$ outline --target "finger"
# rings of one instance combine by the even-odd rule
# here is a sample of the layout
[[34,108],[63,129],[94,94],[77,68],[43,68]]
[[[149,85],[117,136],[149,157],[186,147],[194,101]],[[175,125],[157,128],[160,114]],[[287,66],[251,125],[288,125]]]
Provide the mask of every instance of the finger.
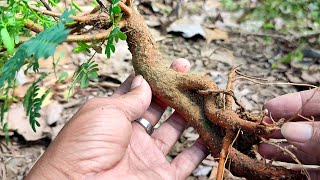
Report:
[[[293,158],[293,157],[279,148],[269,144],[268,144],[263,143],[258,146],[258,151],[264,158],[279,161],[293,163],[297,163]],[[302,151],[288,142],[285,142],[280,144],[280,146],[287,149],[294,154],[299,161],[304,164],[314,165],[318,165],[319,163],[319,159],[315,154],[316,150],[314,153],[307,153]]]
[[[320,122],[289,122],[285,124],[281,127],[281,131],[277,131],[268,136],[268,138],[276,138],[281,139],[286,138],[289,142],[293,143],[298,146],[301,150],[305,152],[310,153],[317,155],[320,157],[320,152],[314,150],[320,150]],[[314,153],[314,151],[319,153]]]
[[113,94],[111,97],[117,97],[126,93],[130,91],[132,82],[135,76],[135,75],[134,71],[133,73],[131,73],[128,77],[117,89]]
[[150,87],[147,82],[143,78],[140,74],[134,78],[132,82],[131,87],[132,90],[127,93],[116,98],[115,98],[118,108],[122,110],[127,117],[128,121],[133,121],[138,118],[142,116],[142,115],[147,109],[150,106],[152,94]]
[[284,124],[281,128],[281,133],[288,141],[296,146],[302,151],[309,154],[312,154],[313,156],[318,162],[320,165],[320,122],[291,122]]
[[308,174],[309,173],[311,180],[319,180],[320,178],[320,169],[318,168],[302,167],[300,165],[292,168],[289,168],[296,171],[298,171],[303,172],[304,174],[304,170],[307,170]]
[[186,149],[181,153],[177,156],[175,158],[172,162],[171,165],[176,168],[176,179],[186,179],[198,165],[209,153],[209,151],[203,144],[201,140],[197,140],[192,146]]
[[[320,169],[307,169],[307,170],[309,173],[311,180],[319,180],[320,178]],[[301,169],[300,170],[301,172]]]
[[181,116],[176,113],[175,113],[169,117],[152,135],[153,138],[155,143],[164,155],[167,155],[169,151],[170,151],[181,135],[186,128],[187,127],[187,123]]
[[179,58],[175,60],[174,60],[171,65],[170,68],[171,68],[175,71],[183,73],[186,73],[190,71],[191,65],[190,67],[190,62],[187,60],[183,58]]
[[[167,106],[159,100],[155,98],[152,101],[150,106],[142,117],[149,121],[153,126],[157,123],[164,112],[166,110]],[[178,72],[180,72],[184,73],[189,71],[190,69],[190,63],[186,59],[180,58],[175,60],[174,60],[170,68]]]
[[[312,115],[316,120],[320,120],[320,93],[319,88],[316,88],[311,90],[294,93],[284,95],[273,99],[267,102],[264,107],[266,110],[267,108],[269,112],[274,119],[275,120],[282,118],[288,119],[292,117],[297,115],[298,112],[302,116],[310,118]],[[300,120],[302,119],[297,117],[295,120]]]

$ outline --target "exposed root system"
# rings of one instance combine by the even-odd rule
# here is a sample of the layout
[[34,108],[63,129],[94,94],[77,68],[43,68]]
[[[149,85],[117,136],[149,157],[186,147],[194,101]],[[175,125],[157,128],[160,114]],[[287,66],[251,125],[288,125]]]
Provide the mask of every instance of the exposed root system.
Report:
[[[212,81],[208,78],[192,74],[183,74],[172,70],[168,67],[166,67],[161,55],[156,46],[156,44],[139,12],[131,7],[132,3],[131,0],[126,0],[126,4],[122,2],[119,3],[124,15],[119,25],[127,33],[127,42],[133,58],[133,65],[136,73],[142,75],[149,83],[155,96],[176,110],[199,134],[210,150],[213,157],[219,158],[219,162],[217,179],[222,179],[225,165],[231,168],[231,172],[235,175],[252,179],[304,179],[307,177],[301,172],[293,171],[285,168],[271,165],[253,158],[252,146],[261,141],[260,136],[269,134],[280,128],[281,124],[266,124],[263,119],[265,114],[261,116],[254,115],[247,112],[236,99],[233,93],[233,85],[237,75],[236,69],[233,69],[230,73],[226,90],[222,90]],[[102,12],[95,8],[88,16],[72,17],[80,24],[86,24],[93,25],[98,22],[104,22],[103,26],[105,30],[95,34],[74,34],[69,36],[67,41],[96,41],[106,39],[110,33],[110,29],[107,23],[109,18],[107,13]],[[34,31],[41,31],[41,27],[36,26],[31,22],[25,26]],[[34,10],[56,17],[60,15],[46,10],[42,10],[34,8]],[[235,113],[231,107],[233,100],[240,107]]]
[[[302,179],[306,177],[300,172],[293,171],[282,167],[273,166],[249,157],[252,145],[256,144],[259,140],[259,136],[269,134],[280,128],[279,124],[269,125],[262,120],[246,112],[241,107],[239,112],[234,112],[230,109],[234,98],[232,91],[234,82],[236,78],[236,74],[234,68],[229,75],[229,82],[226,90],[220,90],[215,83],[205,77],[192,74],[183,74],[172,70],[165,66],[160,53],[157,49],[156,45],[142,17],[136,10],[132,10],[130,17],[126,19],[127,23],[125,27],[128,37],[127,41],[131,52],[133,56],[133,65],[136,73],[141,74],[149,83],[155,96],[173,108],[193,126],[207,145],[214,157],[219,157],[218,179],[222,179],[223,172],[227,156],[233,174],[251,179]],[[241,135],[235,143],[235,147],[231,147],[234,139],[238,130],[241,130]]]

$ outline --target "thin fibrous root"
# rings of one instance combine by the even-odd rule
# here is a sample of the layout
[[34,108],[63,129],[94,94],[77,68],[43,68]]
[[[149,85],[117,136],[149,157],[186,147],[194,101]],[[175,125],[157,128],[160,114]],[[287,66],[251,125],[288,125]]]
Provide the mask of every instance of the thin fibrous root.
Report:
[[300,114],[298,114],[299,117],[305,120],[310,122],[314,122],[315,120],[316,119],[312,116],[309,118],[306,117]]
[[239,77],[236,79],[242,79],[250,81],[257,84],[266,85],[285,85],[300,86],[314,88],[318,88],[318,86],[316,86],[308,84],[298,83],[282,82],[262,82],[255,80],[251,78],[245,77]]
[[263,142],[270,145],[274,146],[278,148],[286,154],[290,156],[297,164],[301,166],[302,171],[303,171],[307,178],[307,179],[311,180],[310,174],[308,172],[303,166],[303,165],[299,160],[296,155],[286,148],[281,146],[280,145],[269,141],[262,137],[261,138],[262,142]]
[[237,105],[243,110],[245,110],[245,109],[242,104],[238,101],[234,94],[232,90],[227,91],[229,90],[199,90],[198,93],[202,95],[207,95],[218,94],[222,93],[228,95],[232,97]]

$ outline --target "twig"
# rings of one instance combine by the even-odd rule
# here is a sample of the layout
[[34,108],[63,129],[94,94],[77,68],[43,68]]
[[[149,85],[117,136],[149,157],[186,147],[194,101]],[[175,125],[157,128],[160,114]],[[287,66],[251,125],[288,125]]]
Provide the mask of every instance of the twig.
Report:
[[132,0],[126,0],[126,5],[129,7],[133,6],[132,5]]
[[[40,0],[41,2],[48,11],[52,11],[52,10],[48,4],[43,0]],[[57,21],[59,20],[55,17],[52,18],[56,21]]]
[[236,79],[242,79],[250,81],[254,83],[260,84],[263,85],[288,85],[299,86],[303,86],[313,88],[318,88],[318,86],[308,84],[298,83],[282,82],[260,82],[250,78],[246,77],[239,77]]
[[266,79],[260,78],[252,76],[246,75],[242,73],[238,70],[235,70],[235,71],[239,76],[246,77],[252,79],[264,81],[269,81]]
[[[66,41],[67,42],[85,42],[96,41],[103,40],[108,38],[112,29],[110,28],[108,29],[103,31],[99,33],[94,34],[78,35],[69,35]],[[126,21],[120,21],[119,24],[120,29],[126,25]]]
[[40,0],[41,2],[47,10],[52,11],[52,10],[48,4],[43,0]]
[[226,88],[226,90],[230,92],[231,90],[232,94],[232,95],[231,95],[226,94],[226,98],[225,96],[226,102],[226,109],[231,110],[232,110],[232,104],[233,96],[231,96],[234,95],[234,94],[232,90],[233,90],[235,79],[236,81],[236,68],[238,67],[234,67],[230,72],[228,78],[228,82]]
[[102,10],[100,11],[106,12],[107,10],[107,9],[104,5],[100,0],[96,0],[96,1],[99,5],[100,7],[98,8]]
[[[111,30],[111,28],[108,29],[103,31],[95,34],[76,35],[69,35],[66,41],[67,42],[84,42],[97,41],[107,39],[110,34]],[[40,26],[35,24],[33,21],[29,20],[26,20],[29,22],[25,24],[26,27],[31,29],[36,32],[39,33],[42,31],[43,31],[43,27]],[[125,21],[120,21],[119,23],[119,27],[122,28],[126,25],[127,22]]]
[[39,33],[43,31],[44,29],[43,27],[33,22],[32,20],[27,19],[25,20],[25,24],[24,26],[28,29],[34,32]]
[[95,6],[94,9],[91,10],[90,14],[93,14],[99,11],[100,7],[101,6]]
[[[88,24],[92,23],[93,19],[95,21],[99,20],[103,21],[107,21],[109,20],[109,16],[107,14],[103,14],[99,13],[101,14],[91,14],[84,16],[78,16],[70,15],[70,19],[71,18],[76,21],[82,22],[86,24]],[[50,11],[36,7],[32,6],[29,6],[31,9],[41,13],[47,15],[54,17],[59,17],[63,14]]]

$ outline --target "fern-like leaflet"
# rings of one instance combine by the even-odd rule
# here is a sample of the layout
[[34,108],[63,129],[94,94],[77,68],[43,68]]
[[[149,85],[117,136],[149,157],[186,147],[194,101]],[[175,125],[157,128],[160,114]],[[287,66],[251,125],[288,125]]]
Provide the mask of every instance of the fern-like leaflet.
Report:
[[82,64],[79,68],[74,74],[73,77],[73,81],[70,87],[69,86],[69,91],[68,96],[70,96],[70,95],[77,83],[79,83],[81,88],[85,88],[89,86],[89,79],[93,79],[98,77],[98,73],[99,69],[98,68],[98,64],[96,63],[91,59],[89,59],[88,62]]
[[41,106],[44,100],[50,91],[50,89],[46,90],[44,94],[40,97],[38,97],[39,95],[39,91],[40,89],[38,83],[44,79],[48,74],[46,73],[42,73],[40,78],[31,85],[28,89],[24,97],[23,104],[24,107],[26,112],[26,115],[29,116],[29,122],[34,132],[36,132],[36,126],[40,127],[40,124],[36,119],[40,117],[41,116],[39,111],[41,110]]
[[[70,31],[66,28],[65,23],[69,23],[73,21],[71,18],[67,17],[75,11],[73,10],[66,10],[61,16],[59,22],[51,27],[38,34],[34,37],[20,45],[16,52],[14,56],[13,56],[5,62],[0,71],[0,89],[3,90],[5,95],[8,96],[9,90],[15,88],[15,78],[18,71],[26,64],[27,68],[26,73],[28,69],[32,68],[34,72],[39,73],[39,65],[38,60],[41,58],[47,59],[48,57],[53,55],[58,45],[65,41]],[[41,97],[37,97],[39,91],[39,87],[37,84],[46,76],[42,74],[39,80],[34,82],[29,88],[24,98],[23,104],[30,122],[33,131],[36,131],[36,126],[40,125],[36,119],[40,117],[40,111],[42,103],[49,91],[48,89]],[[2,124],[3,122],[4,113],[8,111],[9,105],[8,101],[5,101],[1,106],[1,113],[0,120]],[[6,130],[7,124],[3,124],[3,130]]]
[[106,45],[105,54],[107,55],[107,59],[111,57],[111,52],[115,53],[115,47],[113,43],[114,41],[118,42],[120,40],[118,39],[125,40],[126,40],[127,37],[125,33],[124,33],[120,30],[119,23],[122,17],[121,9],[119,5],[120,0],[112,0],[111,3],[109,10],[110,19],[112,23],[112,29],[108,38],[108,40]]
[[39,58],[43,58],[47,59],[48,57],[53,55],[56,49],[56,47],[64,41],[69,33],[69,30],[65,27],[64,23],[67,23],[73,20],[67,17],[74,11],[72,10],[66,10],[62,15],[59,22],[50,28],[45,30],[29,40],[20,45],[15,55],[5,62],[1,70],[0,87],[3,88],[6,82],[10,85],[14,83],[14,80],[17,73],[22,67],[26,63],[25,60],[32,57],[33,59],[28,63],[27,68],[28,69],[32,67],[34,72],[38,72],[39,65],[38,60]]

